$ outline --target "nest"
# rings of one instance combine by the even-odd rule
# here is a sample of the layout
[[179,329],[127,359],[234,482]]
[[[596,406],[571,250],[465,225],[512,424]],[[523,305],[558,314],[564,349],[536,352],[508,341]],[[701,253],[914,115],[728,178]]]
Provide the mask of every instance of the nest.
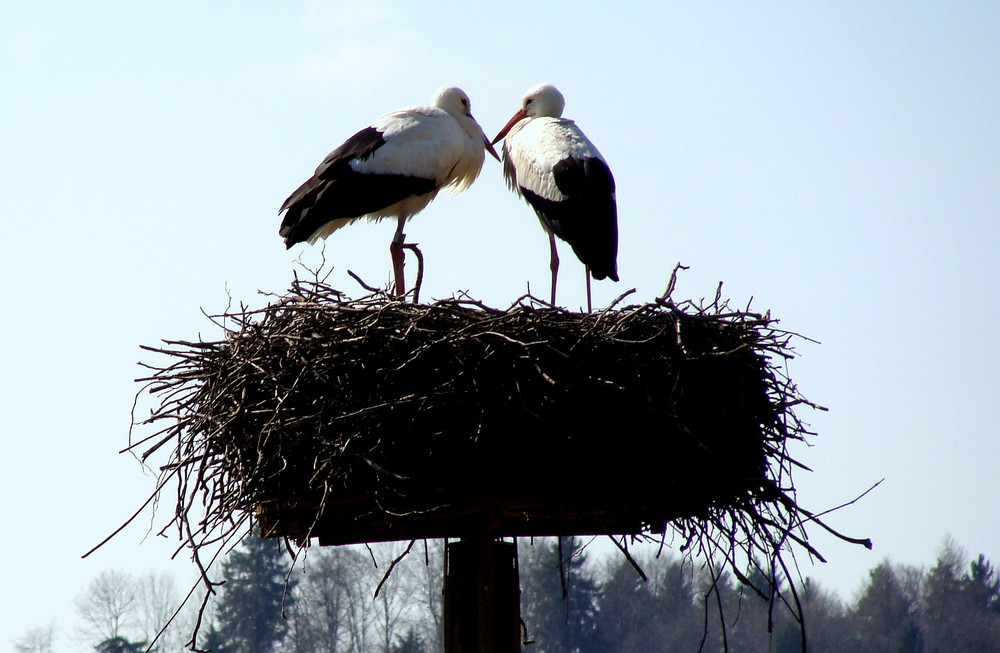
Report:
[[738,552],[771,559],[791,538],[819,557],[809,544],[802,524],[818,519],[794,503],[788,442],[810,435],[793,410],[806,403],[783,370],[794,334],[779,330],[769,315],[732,310],[718,297],[706,305],[673,302],[667,295],[651,303],[582,314],[558,309],[526,295],[504,311],[464,298],[412,305],[379,293],[353,300],[319,280],[296,280],[290,290],[261,309],[239,308],[213,317],[225,336],[210,342],[167,341],[163,347],[145,347],[169,359],[143,382],[160,403],[144,423],[161,427],[132,446],[144,459],[168,443],[173,445],[154,497],[172,481],[178,482],[172,522],[192,549],[227,538],[248,520],[259,522],[264,535],[335,544],[444,537],[597,534],[663,538],[671,529],[689,545],[715,548],[734,564]]

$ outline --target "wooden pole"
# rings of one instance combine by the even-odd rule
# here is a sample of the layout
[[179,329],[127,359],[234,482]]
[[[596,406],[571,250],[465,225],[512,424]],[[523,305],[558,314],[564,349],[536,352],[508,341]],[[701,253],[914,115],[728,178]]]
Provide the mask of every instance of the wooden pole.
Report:
[[516,548],[515,543],[498,541],[486,535],[450,543],[446,546],[444,590],[445,653],[520,653],[519,585]]

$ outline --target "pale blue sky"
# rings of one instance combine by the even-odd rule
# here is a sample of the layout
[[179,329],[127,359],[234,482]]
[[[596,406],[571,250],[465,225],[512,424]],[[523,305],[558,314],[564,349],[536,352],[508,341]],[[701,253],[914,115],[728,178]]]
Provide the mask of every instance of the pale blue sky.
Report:
[[[115,453],[125,445],[142,343],[218,334],[198,310],[221,311],[228,298],[260,305],[258,292],[286,289],[295,257],[317,263],[319,248],[283,249],[276,209],[330,149],[383,112],[428,101],[440,84],[457,84],[469,92],[476,117],[491,136],[509,119],[525,89],[542,80],[556,84],[567,97],[567,110],[606,156],[618,183],[621,282],[595,284],[598,306],[634,286],[636,302],[659,295],[675,262],[692,266],[680,281],[677,297],[711,297],[719,280],[735,303],[773,312],[784,327],[822,342],[802,345],[789,370],[805,395],[831,411],[803,414],[820,436],[794,453],[816,471],[797,475],[801,504],[816,510],[834,507],[885,477],[879,490],[829,519],[836,528],[875,540],[873,553],[813,533],[829,564],[804,570],[847,598],[883,557],[911,564],[930,564],[945,536],[1000,563],[1000,448],[995,410],[1000,374],[996,280],[1000,272],[1000,5],[993,2],[695,2],[543,3],[380,2],[198,3],[55,2],[7,3],[0,8],[0,197],[5,215],[0,250],[3,368],[0,378],[0,516],[5,587],[0,600],[0,651],[31,626],[57,621],[61,650],[72,651],[73,599],[103,568],[167,569],[187,578],[187,561],[168,562],[172,542],[143,541],[144,526],[133,527],[87,561],[78,558],[143,501],[153,482],[130,457]],[[505,306],[530,287],[543,295],[548,279],[547,241],[527,206],[505,188],[498,163],[487,159],[481,179],[462,197],[440,197],[406,229],[427,257],[424,297],[445,297],[463,289],[493,305]],[[354,225],[335,234],[325,246],[334,285],[359,294],[348,267],[375,285],[388,282],[391,223]],[[578,308],[583,302],[582,271],[565,247],[560,302]]]

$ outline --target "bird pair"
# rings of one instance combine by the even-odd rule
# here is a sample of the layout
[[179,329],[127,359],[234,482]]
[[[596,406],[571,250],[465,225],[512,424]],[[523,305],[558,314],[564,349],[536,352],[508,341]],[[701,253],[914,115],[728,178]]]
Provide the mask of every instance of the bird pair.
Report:
[[492,145],[503,139],[503,169],[508,185],[534,208],[550,240],[551,302],[555,306],[558,259],[555,236],[567,241],[587,268],[587,297],[590,310],[590,277],[617,280],[617,215],[614,179],[603,157],[573,121],[561,117],[566,101],[553,85],[543,84],[529,89],[516,113],[491,142],[471,114],[469,97],[458,87],[441,87],[430,105],[403,110],[380,116],[368,127],[356,133],[325,158],[314,174],[285,201],[280,210],[286,212],[279,231],[287,248],[304,241],[313,243],[356,219],[396,217],[397,226],[390,250],[393,262],[395,295],[405,294],[403,270],[404,223],[425,207],[442,190],[459,193],[472,184],[480,172],[486,151],[500,160]]

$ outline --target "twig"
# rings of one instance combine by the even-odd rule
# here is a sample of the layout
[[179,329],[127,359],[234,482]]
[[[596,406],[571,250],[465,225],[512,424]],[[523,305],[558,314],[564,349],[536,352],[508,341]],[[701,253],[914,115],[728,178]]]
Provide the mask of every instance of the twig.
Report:
[[411,540],[406,550],[394,559],[386,570],[373,595],[373,599],[378,597],[381,589],[391,574],[396,565],[407,555],[409,554],[416,540]]
[[416,280],[413,289],[414,296],[413,301],[414,305],[419,303],[419,295],[422,283],[424,270],[424,261],[422,253],[419,248],[417,243],[404,243],[401,248],[412,250],[416,256],[418,265]]
[[382,291],[377,288],[371,286],[367,284],[355,273],[351,270],[347,270],[347,273],[363,288],[367,291],[373,293],[378,293]]

